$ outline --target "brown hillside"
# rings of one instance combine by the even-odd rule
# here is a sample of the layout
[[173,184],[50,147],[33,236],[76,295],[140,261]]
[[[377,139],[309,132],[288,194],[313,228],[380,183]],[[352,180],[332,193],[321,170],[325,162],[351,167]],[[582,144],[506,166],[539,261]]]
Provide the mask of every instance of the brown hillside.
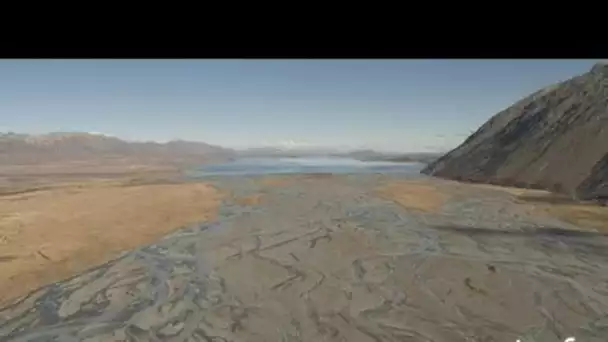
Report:
[[200,142],[172,141],[167,143],[145,142],[131,142],[112,137],[102,135],[85,133],[53,133],[41,135],[29,135],[9,133],[0,135],[0,165],[5,166],[18,165],[65,164],[77,162],[104,164],[152,164],[201,162],[230,155],[230,150]]
[[426,167],[422,173],[444,178],[523,187],[541,188],[565,193],[583,199],[608,199],[608,163],[608,64],[598,63],[588,72],[552,86],[539,90],[497,114],[484,124],[462,144]]

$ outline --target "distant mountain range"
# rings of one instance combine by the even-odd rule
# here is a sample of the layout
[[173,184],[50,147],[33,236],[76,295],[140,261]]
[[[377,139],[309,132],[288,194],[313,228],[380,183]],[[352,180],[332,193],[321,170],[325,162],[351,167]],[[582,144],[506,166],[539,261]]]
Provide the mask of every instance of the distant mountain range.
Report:
[[201,142],[176,140],[164,143],[128,141],[102,134],[81,132],[55,132],[47,134],[35,135],[12,133],[0,133],[0,167],[47,165],[69,165],[81,163],[91,165],[189,165],[228,160],[241,157],[264,157],[269,158],[290,157],[329,156],[351,158],[367,161],[376,160],[410,162],[410,161],[427,162],[439,156],[432,154],[405,154],[383,153],[371,150],[340,151],[320,148],[313,149],[291,148],[255,148],[240,150],[235,150]]
[[440,153],[397,153],[381,152],[369,149],[362,150],[344,151],[328,148],[291,148],[266,147],[262,148],[254,148],[237,151],[235,156],[242,157],[264,157],[268,158],[291,157],[326,156],[333,157],[350,158],[365,161],[385,161],[408,162],[418,162],[427,163],[432,161],[439,157]]
[[229,157],[235,154],[233,150],[200,142],[195,142],[176,140],[165,143],[149,142],[131,142],[112,137],[99,134],[76,132],[58,132],[40,135],[34,135],[10,133],[0,134],[0,165],[9,165],[38,164],[73,161],[92,162],[105,161],[103,162],[121,161],[145,163],[194,163]]
[[405,162],[410,162],[429,163],[440,157],[440,153],[425,152],[413,153],[393,153],[379,152],[371,150],[359,150],[346,153],[336,154],[339,156],[348,157],[364,161],[382,161]]
[[459,146],[430,164],[422,173],[445,178],[523,187],[543,188],[570,195],[577,198],[608,201],[608,64],[598,63],[588,71],[557,84],[541,89],[493,116]]

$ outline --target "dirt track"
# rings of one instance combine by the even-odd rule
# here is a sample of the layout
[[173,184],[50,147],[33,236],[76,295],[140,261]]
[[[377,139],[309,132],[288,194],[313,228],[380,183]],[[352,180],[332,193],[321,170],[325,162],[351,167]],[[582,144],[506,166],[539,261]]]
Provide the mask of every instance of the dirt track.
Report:
[[[584,342],[605,341],[608,334],[608,238],[600,232],[576,230],[575,226],[528,209],[507,192],[481,187],[463,187],[442,181],[409,181],[371,175],[317,177],[292,176],[280,180],[217,177],[215,185],[231,194],[224,200],[216,222],[191,226],[73,278],[42,288],[0,311],[0,336],[7,341],[57,340],[66,341],[372,341],[513,341],[524,336],[535,336],[537,342],[558,342],[571,335]],[[415,196],[404,196],[409,185]]]

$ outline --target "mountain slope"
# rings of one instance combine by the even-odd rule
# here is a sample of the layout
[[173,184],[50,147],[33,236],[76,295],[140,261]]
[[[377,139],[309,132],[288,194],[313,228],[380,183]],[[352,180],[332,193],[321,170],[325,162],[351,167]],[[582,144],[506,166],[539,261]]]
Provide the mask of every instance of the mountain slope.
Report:
[[542,188],[564,193],[583,199],[608,198],[608,192],[604,185],[608,180],[608,65],[599,62],[588,72],[534,93],[495,115],[459,146],[426,167],[422,173],[444,178],[523,187]]
[[233,151],[201,142],[173,141],[164,144],[153,142],[129,142],[117,138],[97,134],[83,133],[63,133],[59,132],[41,135],[30,135],[9,133],[0,135],[0,165],[56,163],[77,161],[82,162],[98,162],[122,160],[147,163],[152,162],[196,162],[230,155]]

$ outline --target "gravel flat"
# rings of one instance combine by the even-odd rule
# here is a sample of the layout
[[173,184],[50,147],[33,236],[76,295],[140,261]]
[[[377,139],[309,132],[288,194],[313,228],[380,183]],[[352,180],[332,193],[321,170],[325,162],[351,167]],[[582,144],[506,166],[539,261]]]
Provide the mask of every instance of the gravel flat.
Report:
[[[494,191],[479,190],[474,196],[454,196],[437,211],[429,212],[409,209],[376,195],[373,189],[399,176],[361,175],[323,176],[286,176],[282,181],[268,182],[259,177],[217,177],[211,180],[220,189],[230,191],[215,222],[183,228],[153,244],[126,253],[115,260],[61,282],[48,285],[0,310],[0,341],[397,341],[444,342],[461,341],[513,341],[534,337],[534,341],[559,342],[572,335],[582,342],[606,342],[608,335],[608,238],[600,233],[570,230],[568,224],[518,211],[507,196]],[[258,196],[256,202],[238,200],[250,196]]]

